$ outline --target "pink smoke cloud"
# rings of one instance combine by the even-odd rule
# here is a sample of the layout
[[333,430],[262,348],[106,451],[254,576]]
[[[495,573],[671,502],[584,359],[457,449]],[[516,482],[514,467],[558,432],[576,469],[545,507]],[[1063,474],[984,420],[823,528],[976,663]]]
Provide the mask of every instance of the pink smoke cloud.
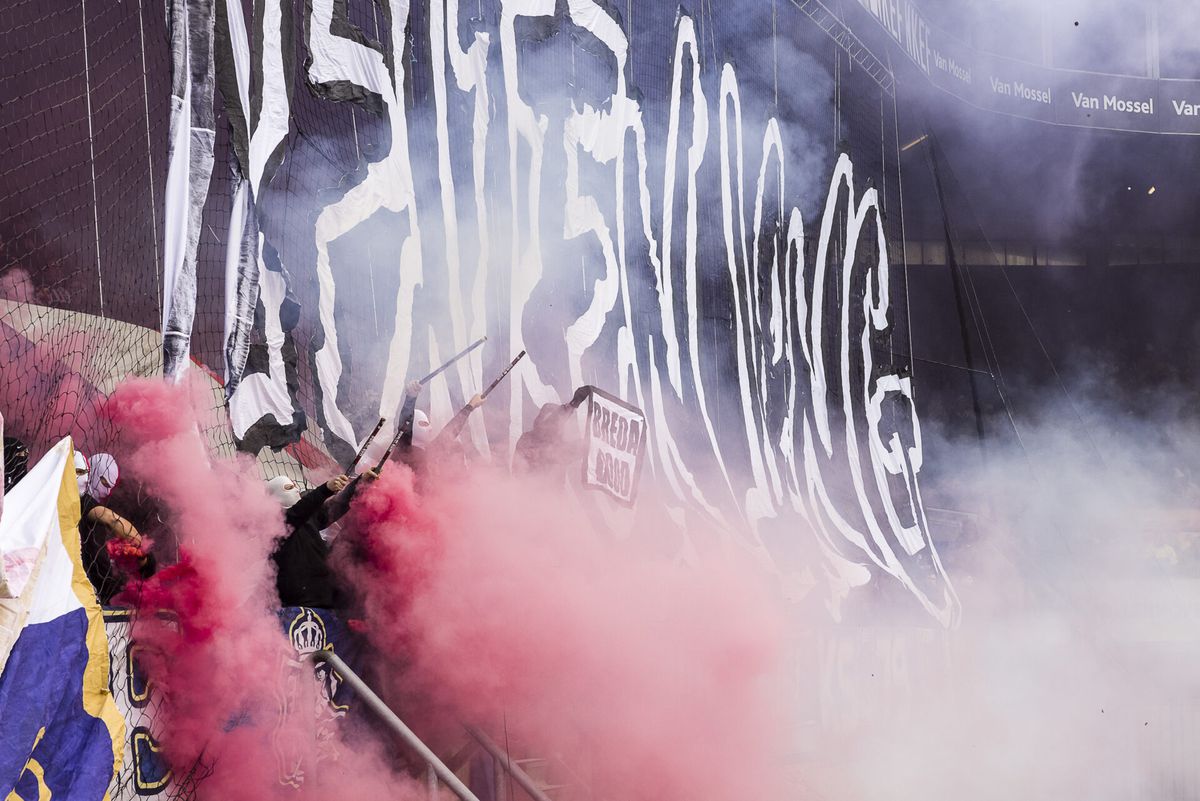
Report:
[[784,790],[778,759],[785,724],[777,704],[783,644],[781,615],[763,593],[763,577],[730,553],[685,568],[648,553],[656,532],[642,528],[624,543],[604,539],[589,527],[581,508],[559,489],[479,469],[455,482],[424,482],[425,495],[418,496],[407,468],[391,467],[357,501],[339,568],[359,596],[389,698],[412,715],[422,734],[449,745],[461,721],[478,725],[529,756],[560,755],[566,764],[591,777],[593,796],[605,798],[706,801],[775,797]]
[[[137,380],[124,383],[110,398],[106,411],[123,435],[122,464],[169,513],[168,523],[180,543],[181,562],[127,588],[124,596],[139,612],[133,632],[142,663],[164,700],[163,750],[176,776],[185,776],[199,760],[210,773],[197,787],[200,799],[326,798],[335,792],[348,798],[403,799],[418,791],[412,783],[397,778],[373,749],[327,741],[318,735],[313,712],[321,702],[309,666],[284,667],[294,656],[275,616],[274,577],[269,556],[284,530],[280,506],[270,499],[251,459],[228,461],[209,458],[195,409],[205,408],[203,387],[174,386],[159,381]],[[304,774],[299,787],[280,782],[283,762]]]

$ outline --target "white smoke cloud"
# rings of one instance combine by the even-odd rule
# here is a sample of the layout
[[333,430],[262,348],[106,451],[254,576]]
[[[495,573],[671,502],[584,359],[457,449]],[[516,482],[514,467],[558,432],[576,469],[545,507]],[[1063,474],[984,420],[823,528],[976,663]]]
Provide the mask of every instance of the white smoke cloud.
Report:
[[[1084,414],[1090,423],[1107,422],[1099,451],[1053,427],[1024,423],[1026,449],[989,447],[984,467],[964,475],[958,502],[976,515],[976,532],[947,552],[966,610],[961,629],[935,637],[892,631],[906,646],[893,651],[907,668],[900,691],[879,694],[880,677],[859,673],[854,690],[876,701],[846,738],[827,744],[828,769],[815,769],[828,796],[842,800],[1083,797],[1101,799],[1188,797],[1197,783],[1195,721],[1200,705],[1193,671],[1200,641],[1194,622],[1200,607],[1200,520],[1194,511],[1198,488],[1189,478],[1200,433],[1179,418],[1160,415],[1139,421],[1116,417],[1111,407],[1092,403]],[[975,461],[960,453],[967,445],[942,441],[929,444],[930,457],[965,466]],[[1154,434],[1170,429],[1170,445]]]

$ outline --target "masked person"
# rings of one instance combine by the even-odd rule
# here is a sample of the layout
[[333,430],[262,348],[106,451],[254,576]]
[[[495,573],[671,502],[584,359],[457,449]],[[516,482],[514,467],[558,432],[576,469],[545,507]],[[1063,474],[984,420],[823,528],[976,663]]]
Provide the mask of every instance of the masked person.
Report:
[[80,496],[83,496],[87,491],[89,476],[89,466],[88,461],[82,453],[75,451],[73,458],[77,485]]
[[[277,476],[267,482],[268,490],[285,510],[285,522],[290,532],[280,542],[271,556],[277,567],[277,592],[282,607],[338,608],[341,599],[333,573],[328,563],[330,547],[319,532],[337,522],[346,512],[359,483],[344,475],[339,475],[302,495],[295,481],[286,476]],[[369,471],[361,476],[369,482],[378,475],[373,471]]]
[[28,466],[29,450],[22,441],[14,437],[4,436],[4,479],[3,484],[5,493],[9,492],[28,472]]
[[426,413],[416,408],[416,402],[423,385],[418,381],[412,381],[406,387],[405,398],[400,410],[398,428],[400,436],[392,458],[416,468],[419,466],[423,450],[432,438],[431,424]]
[[451,471],[464,468],[467,462],[467,449],[458,438],[465,427],[470,415],[486,401],[482,395],[476,394],[462,407],[430,442],[424,455],[425,464],[439,471]]
[[156,566],[154,557],[145,551],[141,535],[132,523],[105,505],[119,478],[119,467],[114,457],[105,453],[94,454],[89,461],[76,451],[75,456],[76,479],[80,492],[80,523],[81,557],[87,574],[96,591],[101,604],[108,605],[127,581],[126,571],[114,564],[113,554],[117,553],[128,560],[128,567],[144,579],[153,574]]
[[427,414],[416,408],[416,401],[422,385],[415,380],[408,385],[405,400],[400,413],[401,436],[394,457],[420,473],[433,461],[438,467],[461,466],[465,463],[465,451],[457,440],[471,413],[484,404],[484,397],[479,394],[474,395],[436,435]]
[[513,473],[540,474],[548,476],[561,476],[569,463],[581,457],[577,447],[566,442],[566,424],[574,415],[579,406],[589,397],[592,388],[585,386],[577,389],[571,401],[565,404],[550,403],[542,406],[531,428],[522,434],[514,447]]
[[433,439],[433,432],[431,422],[427,414],[421,410],[415,410],[411,427],[411,434],[407,439],[408,449],[426,449]]

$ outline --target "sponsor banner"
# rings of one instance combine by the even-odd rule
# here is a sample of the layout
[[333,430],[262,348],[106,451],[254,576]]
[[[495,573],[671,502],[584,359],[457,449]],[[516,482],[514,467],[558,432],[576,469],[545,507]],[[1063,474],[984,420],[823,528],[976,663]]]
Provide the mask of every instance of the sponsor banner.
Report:
[[928,70],[922,69],[934,85],[960,97],[972,100],[981,81],[986,84],[986,79],[977,74],[975,54],[970,47],[953,39],[945,38],[929,43]]
[[1156,110],[1160,118],[1161,130],[1165,133],[1195,133],[1200,127],[1200,81],[1189,80],[1161,79],[1157,81],[1158,103]]
[[859,0],[860,5],[875,19],[884,30],[912,61],[928,75],[932,75],[932,52],[931,42],[936,33],[911,0]]
[[976,79],[973,89],[972,101],[975,105],[1008,114],[1053,123],[1059,122],[1056,103],[1068,91],[1055,83],[1055,76],[1052,71],[1027,63],[981,54],[972,63],[971,68]]
[[636,497],[646,438],[646,418],[642,411],[603,391],[592,386],[588,406],[587,429],[587,451],[583,479],[586,486],[604,491],[625,505],[632,505]]
[[866,41],[889,39],[935,86],[980,108],[1058,125],[1154,133],[1200,135],[1200,80],[1162,79],[1062,69],[1035,64],[980,51],[930,25],[910,0],[858,0],[858,8],[881,36],[865,36]]
[[[1157,80],[1079,73],[1059,73],[1055,75],[1059,87],[1055,103],[1056,120],[1064,124],[1122,130],[1154,132],[1160,130],[1163,110],[1157,100]],[[1200,125],[1195,132],[1200,133]]]

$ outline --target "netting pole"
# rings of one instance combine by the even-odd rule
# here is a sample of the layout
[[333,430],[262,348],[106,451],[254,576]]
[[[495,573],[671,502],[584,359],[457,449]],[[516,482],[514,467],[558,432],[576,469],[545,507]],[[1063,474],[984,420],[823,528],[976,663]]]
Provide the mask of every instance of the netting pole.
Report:
[[[909,361],[908,368],[911,376],[913,376],[912,391],[915,397],[917,382],[915,378],[915,365],[916,359],[913,341],[910,289],[910,267],[907,257],[907,237],[904,202],[902,154],[898,116],[898,107],[899,83],[897,83],[892,94],[893,102],[893,121],[896,150],[897,182],[900,222],[900,250],[904,269],[906,329]],[[888,54],[888,69],[892,70],[890,54]]]
[[779,85],[778,62],[778,49],[777,45],[778,39],[777,21],[778,13],[778,0],[772,0],[772,44],[773,76],[775,114],[780,116],[779,107]]
[[150,123],[148,103],[148,88],[145,49],[144,28],[142,0],[138,0],[139,41],[141,50],[143,93],[147,150],[147,159],[150,195],[151,237],[154,256],[154,271],[158,309],[157,319],[162,320],[162,306],[163,300],[160,276],[161,262],[157,245],[157,233],[156,202],[154,193],[153,149],[150,128]]
[[87,33],[86,0],[80,0],[81,4],[85,87],[85,94],[87,110],[89,146],[91,175],[97,275],[100,312],[101,317],[105,317],[105,310],[101,262],[101,258],[98,213],[98,201],[96,183],[94,134],[92,105],[90,94],[90,70],[88,40]]

